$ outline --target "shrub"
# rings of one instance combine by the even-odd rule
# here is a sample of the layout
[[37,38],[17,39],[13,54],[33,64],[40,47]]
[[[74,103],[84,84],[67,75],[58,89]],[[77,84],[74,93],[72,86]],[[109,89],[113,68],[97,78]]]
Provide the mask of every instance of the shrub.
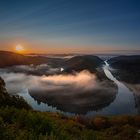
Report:
[[101,117],[97,117],[92,120],[92,125],[95,126],[96,129],[102,129],[107,128],[109,124],[108,125],[108,121],[107,118]]

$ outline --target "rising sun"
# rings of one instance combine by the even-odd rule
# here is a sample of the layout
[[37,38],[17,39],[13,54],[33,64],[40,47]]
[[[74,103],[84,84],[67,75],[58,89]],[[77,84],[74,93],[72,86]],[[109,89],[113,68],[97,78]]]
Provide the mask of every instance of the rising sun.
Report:
[[22,45],[18,44],[15,48],[16,52],[21,53],[25,50],[24,49]]

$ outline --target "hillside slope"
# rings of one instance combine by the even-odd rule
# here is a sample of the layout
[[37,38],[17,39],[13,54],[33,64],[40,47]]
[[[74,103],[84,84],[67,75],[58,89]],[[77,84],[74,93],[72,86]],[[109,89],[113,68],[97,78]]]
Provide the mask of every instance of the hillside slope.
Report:
[[135,83],[140,83],[140,55],[135,55],[131,56],[121,56],[112,58],[108,61],[111,67],[114,67],[112,68],[116,69],[116,71],[112,71],[117,79],[118,79],[125,82],[130,83],[137,84]]
[[76,56],[70,59],[65,61],[64,69],[65,69],[64,71],[68,73],[75,72],[79,72],[83,70],[88,70],[90,72],[95,74],[99,80],[103,80],[107,79],[102,68],[102,67],[104,63],[104,61],[97,56],[91,55],[84,55],[82,56]]
[[66,61],[65,68],[66,66],[66,71],[73,71],[71,70],[78,71],[84,70],[86,69],[90,71],[91,72],[96,72],[96,69],[104,63],[103,60],[102,61],[99,57],[91,55],[86,55],[82,56],[76,56]]

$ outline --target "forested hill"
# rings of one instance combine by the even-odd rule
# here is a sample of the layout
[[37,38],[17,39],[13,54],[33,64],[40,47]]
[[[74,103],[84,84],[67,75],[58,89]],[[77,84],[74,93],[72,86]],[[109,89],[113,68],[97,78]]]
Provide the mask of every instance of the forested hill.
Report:
[[112,58],[108,61],[111,67],[115,69],[116,69],[116,71],[112,71],[112,72],[118,80],[123,81],[129,83],[136,84],[140,83],[140,55],[129,55],[125,56],[120,56]]
[[51,58],[39,56],[28,56],[24,55],[11,52],[5,51],[0,51],[0,68],[9,67],[7,66],[22,65],[28,65],[32,64],[37,65],[47,63],[52,63],[56,65],[59,63],[62,63],[60,62],[64,60],[57,58]]

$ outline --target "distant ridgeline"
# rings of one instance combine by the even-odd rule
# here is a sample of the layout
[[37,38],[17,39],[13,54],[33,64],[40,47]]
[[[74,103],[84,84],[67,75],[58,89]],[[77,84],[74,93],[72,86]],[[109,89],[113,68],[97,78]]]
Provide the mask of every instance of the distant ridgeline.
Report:
[[49,63],[51,61],[55,62],[56,66],[57,64],[58,63],[60,59],[50,58],[39,56],[27,56],[11,52],[5,51],[0,51],[0,68],[11,66],[18,65],[27,65],[32,64],[37,65],[45,63]]
[[54,67],[62,66],[67,70],[65,71],[69,72],[73,70],[76,71],[80,71],[86,69],[90,71],[91,72],[95,72],[95,69],[103,64],[104,64],[103,60],[96,56],[91,55],[75,56],[74,57],[69,59],[67,58],[63,59],[65,58],[46,57],[47,56],[31,56],[23,55],[11,52],[4,51],[0,51],[0,68],[11,66],[18,65],[28,65],[32,64],[37,65],[46,63],[49,64]]
[[12,96],[7,93],[5,86],[4,80],[1,78],[0,79],[0,107],[4,107],[8,106],[12,107],[11,106],[18,108],[22,108],[31,109],[31,108],[23,99],[18,96]]

